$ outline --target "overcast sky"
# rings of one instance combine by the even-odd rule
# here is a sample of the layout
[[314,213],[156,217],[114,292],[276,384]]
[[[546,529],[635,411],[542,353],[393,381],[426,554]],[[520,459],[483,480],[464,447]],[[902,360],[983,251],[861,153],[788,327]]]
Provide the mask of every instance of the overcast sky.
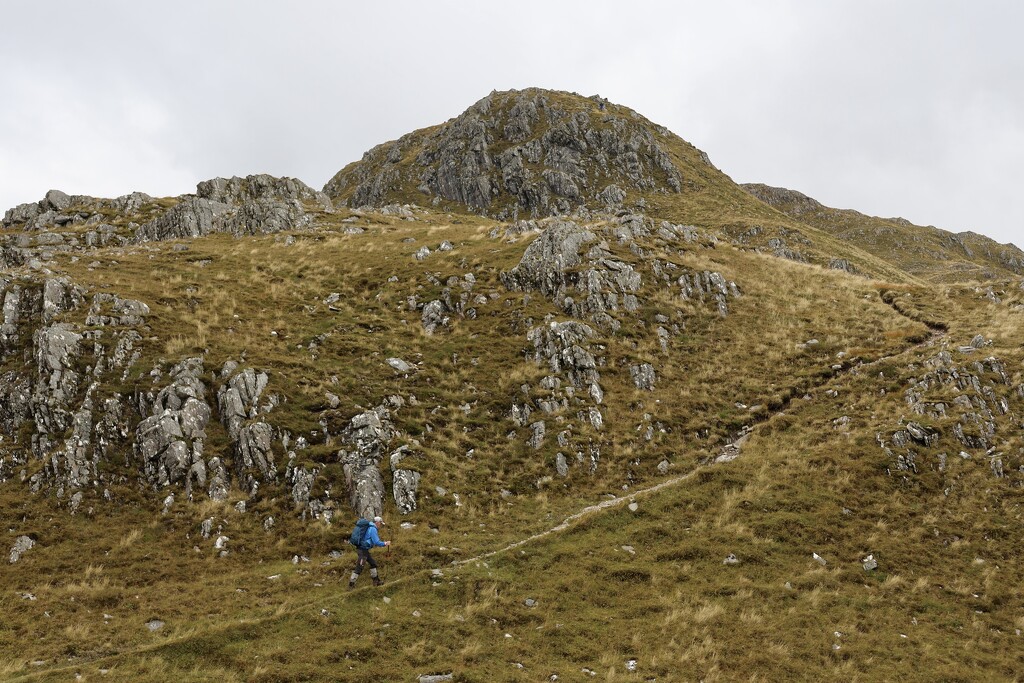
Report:
[[298,177],[316,188],[373,145],[451,118],[491,91],[538,86],[604,96],[666,126],[710,155],[713,162],[737,182],[761,182],[797,189],[831,206],[961,231],[972,230],[1024,247],[1024,61],[1024,3],[1015,1],[772,0],[689,2],[516,0],[511,2],[413,0],[292,2],[138,2],[33,0],[0,3],[0,209],[39,199],[50,187],[76,194],[115,196],[137,189],[157,196],[187,193],[202,179],[262,172]]

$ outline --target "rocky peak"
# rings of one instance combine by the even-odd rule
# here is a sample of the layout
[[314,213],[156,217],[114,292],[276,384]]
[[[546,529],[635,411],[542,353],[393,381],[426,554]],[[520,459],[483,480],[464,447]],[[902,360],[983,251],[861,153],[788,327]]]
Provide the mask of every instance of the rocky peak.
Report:
[[678,150],[684,146],[701,165],[707,165],[706,158],[661,126],[657,126],[631,110],[601,98],[537,89],[494,93],[474,104],[459,116],[439,126],[418,131],[369,150],[362,160],[343,169],[323,189],[334,201],[352,206],[379,206],[396,201],[449,202],[504,219],[525,212],[533,216],[566,214],[581,207],[594,210],[616,209],[646,193],[680,193],[686,182]]

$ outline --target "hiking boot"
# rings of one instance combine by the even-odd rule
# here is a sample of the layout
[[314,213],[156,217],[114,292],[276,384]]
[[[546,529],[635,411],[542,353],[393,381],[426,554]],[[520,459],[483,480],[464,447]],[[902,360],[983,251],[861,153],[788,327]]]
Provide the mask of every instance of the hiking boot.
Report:
[[373,581],[373,585],[375,586],[379,586],[383,585],[383,581],[379,578],[374,576]]
[[354,581],[350,581],[348,584],[349,591],[355,588],[355,583]]

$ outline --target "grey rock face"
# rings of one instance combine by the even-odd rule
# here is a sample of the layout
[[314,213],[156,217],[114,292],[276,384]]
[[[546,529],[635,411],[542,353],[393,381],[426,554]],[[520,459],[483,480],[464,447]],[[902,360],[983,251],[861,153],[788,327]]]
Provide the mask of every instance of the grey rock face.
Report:
[[137,300],[123,299],[111,293],[96,293],[93,298],[86,321],[86,325],[93,326],[107,326],[111,325],[124,326],[142,326],[145,322],[145,318],[150,315],[149,305]]
[[[218,407],[223,425],[232,441],[237,441],[241,428],[245,421],[256,417],[260,411],[260,400],[269,380],[267,373],[257,371],[251,368],[247,368],[231,377],[227,384],[222,386],[218,392]],[[221,374],[229,372],[227,364]]]
[[195,197],[189,197],[184,199],[161,216],[139,227],[135,235],[135,241],[140,242],[199,237],[215,232],[223,231],[224,219],[232,208],[228,204]]
[[202,358],[190,358],[175,366],[170,373],[171,383],[160,391],[153,402],[150,416],[142,420],[136,428],[135,453],[150,484],[160,487],[183,482],[187,496],[191,499],[194,486],[205,490],[208,482],[208,472],[203,456],[203,447],[206,436],[205,430],[211,415],[211,410],[205,399],[205,386],[199,378],[203,372]]
[[16,538],[9,554],[9,563],[12,564],[18,562],[23,554],[35,546],[35,541],[29,537],[23,535]]
[[201,182],[197,186],[197,196],[204,199],[229,204],[239,205],[253,201],[267,201],[286,202],[297,201],[315,204],[326,211],[333,208],[330,199],[323,193],[314,190],[301,181],[293,178],[280,178],[264,174],[245,177],[217,178]]
[[81,304],[84,290],[79,286],[75,285],[66,277],[47,279],[44,284],[43,293],[43,302],[42,319],[44,323],[48,324],[52,322],[62,313],[74,310]]
[[538,421],[530,424],[531,435],[527,443],[531,447],[536,450],[540,449],[543,443],[545,435],[545,423],[542,421]]
[[289,178],[277,178],[267,175],[256,175],[243,178],[217,178],[199,183],[196,196],[187,196],[165,213],[139,227],[134,238],[137,242],[198,237],[217,232],[224,232],[236,235],[276,233],[283,230],[308,227],[313,221],[313,215],[307,210],[332,211],[331,201],[324,194],[314,191],[300,181]]
[[290,468],[286,475],[286,479],[291,485],[291,497],[296,504],[303,507],[307,506],[310,502],[310,496],[319,470],[314,469],[311,471],[304,468]]
[[38,329],[33,335],[35,349],[37,381],[32,395],[32,410],[37,422],[37,428],[48,434],[59,434],[70,426],[71,419],[70,404],[80,388],[82,378],[75,368],[75,362],[81,353],[82,334],[78,333],[73,326],[67,323],[59,323]]
[[235,450],[236,454],[235,460],[239,478],[239,483],[250,495],[254,495],[259,486],[259,482],[271,482],[275,480],[277,475],[272,447],[273,436],[274,432],[272,427],[264,422],[255,422],[242,427],[239,431]]
[[384,485],[380,467],[387,445],[394,436],[394,428],[391,422],[389,409],[382,405],[373,410],[365,411],[354,416],[339,437],[346,447],[339,451],[338,456],[343,468],[351,507],[359,516],[370,519],[381,514],[383,506]]
[[[610,314],[621,309],[634,310],[640,305],[637,297],[641,284],[641,276],[631,265],[613,257],[603,241],[587,249],[585,254],[580,253],[585,246],[598,241],[598,236],[592,231],[569,221],[554,221],[527,248],[519,264],[501,276],[503,284],[512,291],[538,291],[550,298],[569,315],[578,318],[586,318],[605,328],[618,329],[618,323]],[[632,240],[634,233],[628,215],[612,231],[612,235],[627,241]]]
[[574,321],[552,322],[552,323],[534,328],[528,332],[527,337],[534,347],[534,360],[539,363],[547,363],[553,373],[563,374],[575,388],[586,388],[600,380],[595,357],[587,348],[590,340],[596,336],[595,331],[586,324]]

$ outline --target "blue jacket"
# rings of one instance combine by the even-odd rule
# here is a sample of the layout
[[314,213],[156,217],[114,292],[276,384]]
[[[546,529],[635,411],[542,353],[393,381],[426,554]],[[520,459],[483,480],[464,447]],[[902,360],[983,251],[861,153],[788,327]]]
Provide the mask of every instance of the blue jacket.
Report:
[[370,547],[384,547],[385,543],[380,540],[377,528],[372,522],[366,532],[364,539],[364,544],[369,544]]

